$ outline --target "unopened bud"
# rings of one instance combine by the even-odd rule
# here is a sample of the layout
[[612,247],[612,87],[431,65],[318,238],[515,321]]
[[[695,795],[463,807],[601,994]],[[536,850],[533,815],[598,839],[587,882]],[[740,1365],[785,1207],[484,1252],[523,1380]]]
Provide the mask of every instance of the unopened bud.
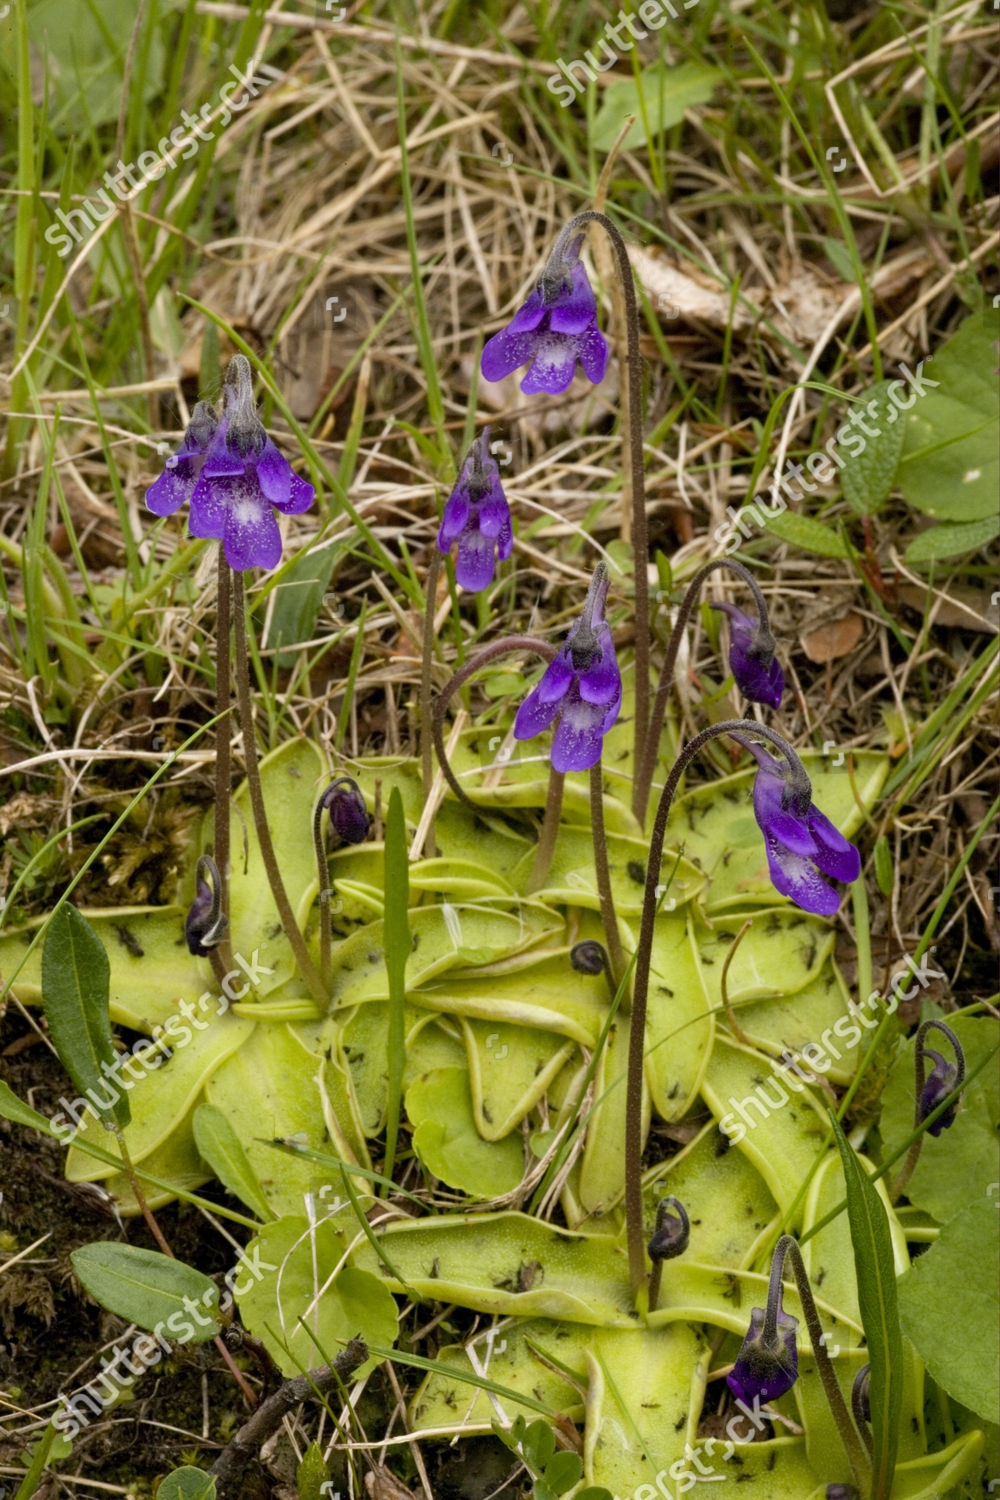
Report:
[[228,926],[227,919],[222,911],[222,885],[218,869],[213,859],[207,855],[202,855],[198,861],[196,872],[196,893],[185,921],[185,937],[189,951],[192,955],[202,957],[222,941]]

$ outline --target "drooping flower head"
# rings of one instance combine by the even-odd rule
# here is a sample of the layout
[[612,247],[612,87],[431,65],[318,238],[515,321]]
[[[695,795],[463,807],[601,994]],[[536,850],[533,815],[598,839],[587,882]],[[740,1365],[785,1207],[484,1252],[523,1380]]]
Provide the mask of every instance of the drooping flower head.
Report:
[[227,930],[228,922],[222,910],[222,884],[217,866],[209,855],[201,855],[196,866],[196,893],[185,920],[185,938],[189,952],[194,956],[204,957],[221,942]]
[[791,1388],[798,1376],[797,1352],[795,1338],[798,1319],[784,1312],[778,1303],[774,1336],[769,1338],[765,1331],[765,1311],[760,1308],[752,1308],[750,1326],[733,1367],[727,1378],[727,1384],[734,1395],[748,1406],[777,1400]]
[[[963,1048],[955,1032],[943,1022],[931,1020],[921,1024],[916,1041],[916,1063],[919,1090],[916,1111],[916,1124],[921,1125],[949,1094],[961,1087],[965,1079],[965,1060]],[[929,1029],[939,1030],[947,1038],[955,1055],[955,1063],[948,1062],[942,1054],[924,1045],[924,1038]],[[929,1134],[938,1137],[954,1123],[960,1098],[956,1096],[955,1100],[928,1128]],[[928,1058],[934,1059],[930,1075],[923,1082],[924,1062]]]
[[604,736],[618,718],[622,696],[622,684],[609,625],[602,619],[608,586],[607,568],[601,562],[595,571],[581,616],[570,631],[565,643],[520,707],[514,724],[514,737],[520,740],[530,739],[547,728],[560,716],[552,747],[551,764],[557,772],[589,770],[600,758]]
[[714,602],[709,607],[725,612],[730,618],[729,666],[737,685],[748,701],[779,708],[784,687],[784,674],[775,654],[776,644],[769,628],[761,620],[747,615],[733,604],[726,602]]
[[532,293],[507,326],[488,340],[481,357],[482,374],[488,381],[498,381],[527,363],[529,368],[521,383],[522,392],[558,394],[567,389],[573,379],[577,360],[591,383],[598,384],[604,378],[609,350],[598,326],[596,301],[579,255],[583,240],[582,233],[564,243],[561,235]]
[[169,515],[190,499],[189,526],[191,536],[222,541],[229,566],[240,572],[252,567],[274,568],[281,559],[281,538],[273,510],[293,515],[308,510],[314,496],[313,486],[295,475],[260,423],[253,400],[251,367],[243,355],[236,354],[228,365],[223,393],[223,412],[220,418],[208,403],[199,402],[178,453],[166,461],[165,474],[146,492],[147,507],[158,515]]
[[440,552],[447,554],[456,543],[455,574],[458,584],[471,592],[477,592],[487,587],[493,580],[497,558],[504,560],[510,556],[513,545],[510,509],[502,487],[498,465],[489,450],[490,430],[488,426],[482,430],[464,459],[456,484],[444,507],[437,542]]
[[371,819],[362,794],[356,782],[348,776],[339,776],[332,781],[320,798],[319,808],[328,811],[330,825],[340,844],[360,844],[366,840],[371,826]]
[[788,762],[775,760],[763,747],[737,732],[732,735],[752,753],[759,764],[753,787],[754,814],[764,836],[771,881],[777,890],[807,912],[830,917],[837,911],[841,895],[821,877],[826,876],[849,884],[859,876],[861,867],[859,851],[840,833],[811,800],[811,784],[803,769],[796,773]]
[[650,1258],[654,1262],[672,1259],[684,1253],[690,1241],[690,1221],[682,1202],[673,1195],[660,1200],[657,1211],[656,1227],[647,1247]]

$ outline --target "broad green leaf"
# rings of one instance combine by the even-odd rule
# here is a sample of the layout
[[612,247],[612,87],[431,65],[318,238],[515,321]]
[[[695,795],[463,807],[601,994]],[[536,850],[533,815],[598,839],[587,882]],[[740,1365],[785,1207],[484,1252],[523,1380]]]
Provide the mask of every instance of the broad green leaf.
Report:
[[940,1500],[967,1493],[956,1488],[975,1465],[983,1446],[983,1435],[979,1430],[963,1435],[945,1449],[926,1456],[922,1459],[897,1465],[892,1500]]
[[216,1500],[216,1483],[214,1478],[200,1469],[190,1466],[183,1466],[166,1476],[160,1483],[157,1490],[157,1500]]
[[121,1061],[112,1044],[109,1010],[109,960],[99,937],[81,914],[68,903],[56,908],[45,936],[42,960],[43,1008],[56,1051],[80,1095],[87,1094],[101,1120],[124,1128],[131,1118],[126,1084],[121,1079]]
[[851,1016],[846,988],[842,978],[829,961],[803,988],[792,993],[736,1006],[735,1013],[737,1022],[751,1043],[775,1057],[788,1056],[804,1073],[820,1079],[820,1075],[837,1084],[847,1083],[854,1075],[860,1055],[858,1048],[865,1031]]
[[219,1290],[209,1278],[185,1263],[161,1253],[116,1242],[96,1241],[71,1252],[73,1268],[84,1288],[105,1308],[139,1327],[156,1332],[158,1336],[181,1342],[201,1343],[215,1336],[220,1326],[213,1315],[219,1304]]
[[[331,1217],[312,1221],[305,1217],[287,1216],[265,1226],[246,1249],[251,1259],[257,1251],[260,1267],[267,1272],[237,1297],[242,1323],[264,1342],[281,1369],[289,1376],[331,1361],[349,1339],[359,1336],[369,1342],[393,1345],[397,1331],[397,1304],[380,1277],[341,1263],[346,1246],[344,1234]],[[360,1368],[359,1375],[367,1374],[378,1362],[373,1356]]]
[[872,1500],[890,1500],[899,1438],[899,1422],[903,1390],[903,1348],[900,1328],[896,1281],[897,1273],[887,1210],[867,1170],[834,1119],[834,1127],[844,1169],[848,1215],[855,1260],[859,1306],[869,1354],[872,1451]]
[[195,1141],[200,1154],[226,1189],[248,1206],[263,1220],[273,1217],[273,1211],[265,1198],[258,1180],[248,1160],[239,1136],[230,1117],[213,1104],[203,1103],[195,1110],[192,1123]]
[[[135,1078],[130,1095],[132,1118],[125,1131],[125,1140],[133,1162],[140,1163],[171,1136],[189,1116],[209,1076],[252,1034],[254,1023],[229,1013],[204,1018],[191,1008],[191,1025],[177,1017],[177,1026],[166,1039],[174,1047],[173,1055],[154,1068],[142,1063],[138,1076],[121,1073]],[[107,1177],[110,1168],[85,1156],[74,1146],[67,1161],[67,1176],[76,1181],[95,1181]],[[81,1137],[103,1145],[104,1133],[89,1110],[82,1116]],[[150,1063],[163,1054],[152,1053]]]
[[[594,1104],[587,1121],[585,1145],[576,1190],[581,1206],[590,1214],[607,1213],[621,1197],[624,1190],[622,1156],[627,1098],[626,1085],[630,1028],[629,1018],[619,1011],[610,1029],[594,1075]],[[649,1093],[643,1076],[642,1087],[642,1134],[644,1139],[649,1126],[650,1112]]]
[[[954,1123],[937,1138],[925,1131],[920,1158],[905,1190],[908,1200],[944,1223],[979,1198],[998,1204],[996,1183],[1000,1180],[1000,1148],[996,1137],[1000,1121],[1000,1084],[995,1066],[986,1066],[972,1079],[963,1092]],[[915,1110],[914,1043],[912,1038],[902,1046],[882,1097],[881,1131],[884,1156],[894,1154],[913,1133]],[[973,1070],[995,1051],[997,1045],[996,1026],[991,1020],[964,1016],[947,1017],[965,1052],[968,1072]],[[943,1053],[949,1050],[938,1033]],[[891,1170],[898,1173],[901,1161]]]
[[477,1133],[469,1091],[469,1079],[466,1069],[444,1068],[434,1070],[419,1078],[408,1090],[406,1096],[407,1115],[413,1127],[412,1144],[426,1169],[448,1185],[479,1199],[498,1197],[513,1191],[523,1178],[524,1150],[520,1134],[512,1134],[502,1141],[486,1141]]
[[[490,1313],[564,1318],[574,1322],[604,1326],[634,1327],[635,1315],[629,1292],[626,1255],[610,1236],[563,1230],[515,1211],[499,1211],[422,1220],[393,1221],[381,1232],[389,1255],[411,1288],[425,1296]],[[354,1263],[376,1271],[380,1265],[372,1248],[364,1244],[352,1254]]]
[[[645,1220],[652,1225],[659,1198],[671,1194],[683,1202],[691,1223],[691,1237],[686,1256],[694,1262],[736,1268],[752,1264],[757,1248],[777,1216],[777,1205],[763,1178],[743,1152],[729,1149],[728,1141],[712,1119],[689,1145],[648,1174],[643,1183]],[[721,1204],[727,1205],[725,1214],[718,1210]]]
[[[388,1002],[374,1002],[357,1008],[342,1020],[334,1018],[321,1029],[316,1046],[317,1052],[332,1053],[344,1070],[344,1091],[348,1098],[350,1116],[356,1118],[364,1134],[370,1137],[379,1136],[384,1129],[388,1094],[387,1052],[389,1025]],[[436,1016],[408,1004],[404,1013],[405,1028],[404,1091],[421,1075],[436,1068],[465,1066],[466,1050],[459,1035],[448,1034],[436,1025]],[[337,1113],[341,1119],[342,1109],[338,1104]]]
[[[590,829],[563,826],[560,830],[544,885],[537,893],[539,898],[555,905],[564,903],[595,911],[600,910],[594,861],[593,838]],[[643,904],[649,841],[610,834],[607,839],[609,876],[616,912],[619,917],[640,915]],[[701,892],[705,882],[702,874],[683,858],[678,861],[676,851],[667,850],[661,862],[660,879],[668,889],[665,904],[671,911]],[[535,857],[533,853],[525,857],[514,878],[523,886]]]
[[[474,1370],[468,1349],[474,1353],[479,1371],[500,1385],[538,1400],[548,1409],[563,1412],[573,1421],[582,1417],[583,1409],[579,1391],[557,1368],[544,1362],[547,1354],[572,1371],[582,1381],[585,1369],[584,1350],[592,1331],[583,1325],[539,1319],[519,1318],[497,1328],[478,1333],[468,1344],[448,1344],[437,1350],[435,1371],[426,1375],[411,1402],[408,1415],[413,1431],[450,1426],[462,1431],[490,1431],[494,1410],[486,1391],[464,1383],[455,1377]],[[510,1417],[532,1417],[536,1407],[505,1401],[504,1410]]]
[[853,550],[840,532],[830,523],[825,523],[808,516],[789,511],[776,515],[767,515],[765,522],[766,530],[782,541],[802,551],[835,558],[850,558]]
[[598,1329],[587,1352],[588,1377],[584,1445],[584,1471],[587,1481],[607,1485],[616,1495],[644,1494],[644,1487],[654,1485],[658,1474],[669,1474],[673,1465],[687,1470],[686,1447],[695,1437],[707,1369],[708,1348],[702,1334],[678,1322],[653,1335],[638,1330]]
[[242,1147],[247,1167],[270,1210],[265,1216],[303,1213],[304,1195],[328,1185],[330,1176],[308,1161],[279,1157],[265,1144],[270,1139],[297,1137],[316,1148],[326,1145],[327,1135],[321,1097],[314,1083],[320,1062],[289,1025],[261,1025],[206,1080],[204,1098],[228,1120]]
[[913,372],[927,388],[917,397],[906,419],[904,446],[896,480],[909,503],[928,515],[954,522],[971,522],[995,517],[1000,467],[998,460],[998,396],[995,377],[998,322],[995,310],[969,316],[943,348]]
[[[711,1005],[705,974],[696,946],[694,917],[690,907],[677,912],[662,912],[655,921],[651,954],[647,1007],[645,1077],[655,1109],[662,1119],[673,1122],[682,1118],[695,1098],[711,1054],[716,1021],[710,1013]],[[638,945],[638,927],[633,930],[633,947]]]
[[[198,1152],[193,1136],[192,1117],[190,1113],[179,1121],[174,1121],[172,1129],[161,1144],[143,1158],[139,1172],[145,1203],[153,1210],[172,1201],[179,1193],[192,1192],[209,1179],[210,1174]],[[102,1186],[116,1202],[118,1212],[124,1216],[136,1215],[142,1211],[134,1195],[131,1181],[126,1173],[109,1163],[101,1180]],[[95,1159],[74,1143],[67,1157],[65,1172],[68,1181],[93,1180],[87,1169]],[[159,1187],[146,1178],[150,1178],[164,1185]]]
[[763,1177],[783,1212],[788,1212],[826,1134],[826,1120],[812,1089],[775,1061],[729,1040],[717,1031],[713,1052],[700,1091],[735,1148],[744,1151]]
[[998,1325],[1000,1306],[994,1269],[998,1256],[998,1212],[996,1196],[978,1199],[944,1225],[936,1242],[919,1258],[899,1285],[899,1307],[903,1330],[916,1348],[935,1380],[951,1395],[989,1422],[994,1422],[1000,1400]]
[[566,947],[558,957],[543,956],[530,963],[513,965],[507,973],[493,973],[487,984],[456,969],[419,991],[411,991],[410,1000],[452,1014],[557,1032],[589,1048],[595,1044],[610,1005],[604,975],[590,976],[571,971]]
[[919,564],[946,558],[955,557],[984,548],[1000,534],[1000,517],[988,516],[981,519],[965,523],[933,525],[919,534],[906,548],[904,559],[908,564]]
[[385,917],[383,926],[388,997],[388,1068],[386,1141],[384,1175],[392,1178],[401,1109],[402,1079],[405,1060],[405,993],[406,965],[413,948],[407,913],[409,897],[408,872],[409,857],[402,799],[398,788],[394,788],[390,796],[386,827],[384,866]]
[[875,429],[876,436],[865,436],[863,448],[856,455],[842,445],[837,449],[841,462],[840,482],[844,497],[855,511],[863,515],[874,515],[887,499],[893,486],[905,434],[905,421],[901,419],[901,412],[889,394],[890,381],[883,380],[868,390],[854,409],[863,412],[864,429]]
[[540,1100],[553,1080],[576,1051],[572,1043],[533,1028],[463,1019],[460,1023],[467,1047],[468,1074],[476,1129],[485,1141],[501,1140],[517,1127],[528,1113]]
[[715,86],[722,76],[718,70],[703,64],[686,62],[672,66],[651,64],[642,69],[638,82],[631,78],[619,80],[609,85],[604,94],[591,131],[591,144],[596,152],[606,152],[614,143],[627,117],[634,114],[636,119],[624,142],[626,148],[639,147],[682,121],[687,110],[709,101]]

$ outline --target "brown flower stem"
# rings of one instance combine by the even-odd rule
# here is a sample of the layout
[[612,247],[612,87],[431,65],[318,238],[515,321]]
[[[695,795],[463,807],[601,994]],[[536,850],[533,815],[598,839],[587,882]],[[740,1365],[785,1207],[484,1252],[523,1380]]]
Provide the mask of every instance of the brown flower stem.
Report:
[[526,894],[532,894],[542,887],[547,876],[558,833],[559,820],[563,798],[565,774],[550,766],[549,780],[544,817],[531,873],[526,888]]
[[639,823],[644,826],[648,799],[654,773],[669,693],[672,687],[677,658],[684,632],[705,580],[710,573],[720,568],[727,568],[736,573],[748,586],[754,597],[762,625],[769,630],[769,619],[763,594],[751,572],[740,563],[727,557],[712,559],[694,575],[683,597],[674,627],[669,638],[645,741],[636,755],[632,810]]
[[[927,1031],[931,1029],[939,1030],[948,1039],[956,1058],[957,1080],[952,1093],[956,1095],[963,1085],[965,1078],[965,1060],[963,1050],[953,1030],[945,1023],[932,1019],[922,1023],[918,1029],[915,1041],[915,1091],[914,1128],[918,1129],[923,1123],[920,1116],[920,1100],[925,1084],[925,1058],[923,1044]],[[926,1130],[922,1130],[910,1146],[902,1168],[892,1184],[890,1191],[890,1200],[894,1205],[905,1189],[915,1169],[921,1153]]]
[[825,1338],[801,1252],[796,1240],[791,1235],[783,1235],[776,1245],[772,1265],[762,1337],[765,1341],[777,1339],[777,1314],[782,1276],[786,1257],[790,1262],[802,1306],[814,1357],[827,1400],[845,1448],[855,1484],[861,1494],[868,1494],[871,1482],[871,1465],[862,1439],[866,1439],[870,1449],[870,1436],[864,1431],[860,1437],[842,1394],[825,1343]]
[[550,663],[558,653],[559,648],[526,635],[504,638],[487,646],[455,673],[435,700],[431,723],[434,745],[440,767],[451,789],[458,799],[474,811],[479,810],[459,784],[448,761],[443,735],[443,721],[450,699],[475,671],[500,655],[516,651],[532,651]]
[[230,573],[222,544],[218,543],[218,555],[216,637],[216,714],[220,716],[216,728],[215,793],[213,852],[220,879],[221,909],[226,921],[226,931],[218,946],[220,970],[212,960],[217,979],[232,969],[232,954],[228,930],[229,920],[231,757],[231,643],[231,590]]
[[625,303],[627,349],[625,374],[627,387],[628,421],[623,438],[631,488],[635,603],[635,685],[634,738],[636,766],[646,741],[649,704],[649,648],[648,547],[642,421],[641,367],[639,348],[639,314],[632,269],[625,241],[618,228],[608,216],[595,210],[586,210],[570,220],[561,232],[552,255],[558,255],[577,229],[590,222],[598,223],[608,236],[615,255]]
[[[590,787],[591,821],[597,884],[602,921],[615,992],[621,986],[627,970],[627,964],[621,942],[610,881],[606,834],[603,811],[602,767],[600,760],[590,769]],[[631,1008],[627,988],[622,993],[621,1009],[625,1014]]]
[[[425,804],[430,801],[433,777],[432,697],[433,638],[437,596],[437,586],[443,557],[435,543],[433,547],[425,585],[426,592],[422,644],[420,705],[420,731],[423,793]],[[428,855],[434,854],[433,820],[428,826],[424,847]]]
[[243,580],[241,573],[233,578],[234,625],[236,649],[236,685],[243,735],[248,787],[260,851],[279,916],[304,980],[317,1003],[325,1007],[328,999],[291,908],[278,866],[267,820],[260,777],[251,699]]
[[657,906],[657,891],[665,836],[671,805],[684,770],[703,746],[713,739],[729,733],[753,735],[775,744],[788,759],[794,774],[806,776],[800,760],[777,732],[753,721],[733,719],[705,728],[680,750],[660,795],[651,832],[639,941],[636,951],[628,1061],[625,1134],[625,1206],[630,1275],[633,1293],[637,1297],[645,1280],[645,1248],[643,1238],[641,1184],[642,1124],[642,1090],[645,1030],[652,943]]

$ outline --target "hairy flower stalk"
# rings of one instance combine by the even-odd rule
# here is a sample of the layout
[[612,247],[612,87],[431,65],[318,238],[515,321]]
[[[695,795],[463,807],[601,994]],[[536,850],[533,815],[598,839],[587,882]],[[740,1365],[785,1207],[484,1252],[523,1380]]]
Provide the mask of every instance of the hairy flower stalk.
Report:
[[215,733],[216,762],[215,767],[214,855],[219,877],[221,910],[225,925],[218,952],[219,965],[223,974],[232,969],[232,955],[227,931],[229,914],[231,763],[231,608],[231,587],[230,572],[223,549],[218,547],[216,630],[216,714],[218,718]]
[[747,1405],[778,1399],[790,1389],[799,1375],[795,1333],[798,1320],[782,1310],[782,1281],[786,1260],[790,1263],[803,1310],[816,1365],[830,1409],[843,1442],[854,1481],[864,1493],[870,1484],[870,1439],[863,1428],[860,1435],[847,1408],[835,1374],[801,1252],[795,1238],[786,1234],[779,1239],[773,1255],[765,1309],[752,1308],[750,1327],[727,1381],[735,1396]]
[[486,380],[498,380],[530,361],[530,368],[522,384],[522,391],[559,393],[570,385],[577,360],[592,383],[599,383],[605,372],[608,348],[596,324],[596,302],[579,259],[583,226],[592,222],[602,226],[612,245],[624,297],[627,349],[622,394],[623,399],[622,432],[631,497],[631,533],[634,556],[635,617],[635,762],[638,766],[647,731],[649,674],[648,535],[644,479],[638,303],[626,243],[614,222],[602,212],[587,209],[570,220],[560,233],[534,291],[508,326],[488,341],[483,351],[481,367]]
[[243,578],[234,578],[234,626],[236,650],[236,684],[246,763],[247,783],[260,852],[281,922],[304,980],[317,1003],[324,1008],[327,1003],[327,994],[307,948],[291,907],[279,869],[267,820],[259,769],[251,698]]
[[694,575],[684,595],[669,639],[650,718],[648,734],[636,761],[632,809],[637,820],[644,825],[648,799],[656,764],[668,697],[673,684],[677,658],[684,632],[706,579],[715,569],[726,568],[737,574],[750,589],[757,608],[756,621],[726,603],[711,606],[731,614],[733,622],[731,628],[730,668],[739,688],[750,701],[778,707],[784,684],[783,674],[775,656],[775,643],[770,627],[766,602],[754,575],[739,562],[727,557],[711,559]]
[[[957,1036],[950,1026],[939,1020],[931,1019],[922,1023],[918,1029],[915,1041],[915,1109],[914,1128],[918,1129],[952,1096],[951,1102],[912,1142],[903,1166],[892,1187],[891,1197],[894,1204],[906,1187],[916,1167],[927,1131],[937,1137],[954,1123],[966,1071],[964,1051]],[[956,1061],[950,1064],[939,1052],[924,1046],[925,1035],[932,1029],[938,1031],[947,1039]],[[930,1076],[925,1078],[925,1062],[927,1058],[934,1059]]]
[[649,1283],[648,1308],[650,1313],[655,1312],[658,1305],[663,1263],[684,1253],[688,1246],[690,1238],[690,1221],[682,1202],[672,1195],[660,1200],[657,1209],[655,1228],[646,1250],[653,1265]]
[[367,838],[372,822],[359,787],[351,777],[343,775],[335,778],[321,795],[314,811],[312,828],[317,867],[320,910],[320,972],[324,986],[329,986],[332,943],[330,904],[332,892],[329,881],[329,870],[322,826],[323,813],[327,812],[330,826],[338,846],[360,844]]
[[[652,827],[639,940],[636,952],[628,1062],[625,1134],[625,1203],[630,1272],[633,1294],[637,1297],[645,1279],[641,1185],[643,1063],[649,978],[660,868],[669,812],[682,774],[701,748],[711,740],[727,733],[749,748],[749,734],[775,745],[787,761],[787,770],[781,774],[775,761],[771,771],[761,766],[757,776],[772,776],[783,782],[777,802],[768,801],[766,812],[773,821],[762,825],[773,879],[777,868],[782,880],[781,889],[806,911],[826,910],[829,889],[816,870],[831,863],[847,873],[836,878],[855,879],[860,872],[860,856],[811,803],[811,783],[798,755],[776,731],[748,720],[731,720],[706,728],[685,745],[676,758],[659,799]],[[822,833],[823,843],[813,833]]]

